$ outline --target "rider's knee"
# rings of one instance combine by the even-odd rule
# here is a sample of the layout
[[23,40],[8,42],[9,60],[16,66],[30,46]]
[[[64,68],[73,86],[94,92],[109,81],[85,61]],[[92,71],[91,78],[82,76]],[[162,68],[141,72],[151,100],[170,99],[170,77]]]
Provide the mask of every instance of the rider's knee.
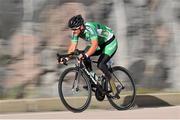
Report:
[[98,63],[97,66],[98,68],[102,70],[106,67],[104,63],[100,62],[102,63]]

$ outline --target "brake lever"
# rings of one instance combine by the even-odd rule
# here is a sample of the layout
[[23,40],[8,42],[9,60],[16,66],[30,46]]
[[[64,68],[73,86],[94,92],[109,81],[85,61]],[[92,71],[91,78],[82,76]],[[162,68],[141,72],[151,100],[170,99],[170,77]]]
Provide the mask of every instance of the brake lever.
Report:
[[60,58],[60,56],[57,52],[56,56],[57,56],[58,63],[60,63],[61,56]]
[[63,63],[63,64],[67,66],[68,64],[67,65],[67,61],[64,57],[62,61]]

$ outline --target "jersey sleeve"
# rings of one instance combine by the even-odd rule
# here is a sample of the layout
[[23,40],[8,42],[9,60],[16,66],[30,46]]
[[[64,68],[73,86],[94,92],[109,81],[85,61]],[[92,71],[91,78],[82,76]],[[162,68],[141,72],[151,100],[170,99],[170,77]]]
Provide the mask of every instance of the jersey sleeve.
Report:
[[90,40],[98,40],[98,33],[94,26],[88,26],[85,28],[89,31],[90,35]]

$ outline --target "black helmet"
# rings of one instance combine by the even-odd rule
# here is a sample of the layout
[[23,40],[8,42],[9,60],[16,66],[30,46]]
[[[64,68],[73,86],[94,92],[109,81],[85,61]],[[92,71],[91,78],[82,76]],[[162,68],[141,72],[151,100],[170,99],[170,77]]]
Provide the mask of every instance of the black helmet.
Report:
[[68,25],[69,28],[73,28],[78,27],[84,24],[84,20],[81,15],[78,15],[74,16],[69,20]]

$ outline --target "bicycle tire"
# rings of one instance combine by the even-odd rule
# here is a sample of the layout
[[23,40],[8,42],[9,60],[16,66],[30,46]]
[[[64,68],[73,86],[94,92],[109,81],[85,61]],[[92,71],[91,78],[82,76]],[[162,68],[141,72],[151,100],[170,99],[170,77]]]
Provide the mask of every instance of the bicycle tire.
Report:
[[[83,77],[82,76],[82,80],[86,81],[84,82],[87,83],[87,88],[90,88],[86,90],[88,91],[88,96],[86,102],[81,107],[77,108],[74,107],[69,104],[66,99],[63,92],[63,83],[65,80],[66,75],[71,72],[78,72],[78,69],[76,67],[72,67],[67,69],[61,74],[58,85],[58,90],[59,96],[62,102],[67,109],[73,112],[82,112],[87,109],[90,103],[91,99],[91,94],[92,94],[91,90],[91,86],[89,80],[88,80]],[[83,75],[82,73],[81,76]]]
[[[122,89],[122,91],[119,96],[120,96],[120,97],[119,101],[121,98],[121,100],[123,99],[122,105],[121,103],[119,104],[115,103],[113,100],[114,98],[109,96],[108,94],[107,96],[108,100],[111,105],[118,110],[124,110],[128,109],[134,105],[134,103],[136,95],[136,90],[134,81],[131,74],[129,72],[126,68],[119,66],[114,66],[116,67],[112,67],[110,71],[112,75],[115,75],[114,73],[118,71],[124,73],[129,78],[131,86],[132,86],[132,96],[126,96],[125,98],[125,95],[121,95],[121,94],[123,91]],[[119,74],[119,72],[118,75],[116,75],[116,78]],[[123,98],[121,97],[124,96]],[[108,84],[109,86],[109,83]],[[125,87],[126,89],[126,86]],[[127,100],[128,99],[130,100]]]

